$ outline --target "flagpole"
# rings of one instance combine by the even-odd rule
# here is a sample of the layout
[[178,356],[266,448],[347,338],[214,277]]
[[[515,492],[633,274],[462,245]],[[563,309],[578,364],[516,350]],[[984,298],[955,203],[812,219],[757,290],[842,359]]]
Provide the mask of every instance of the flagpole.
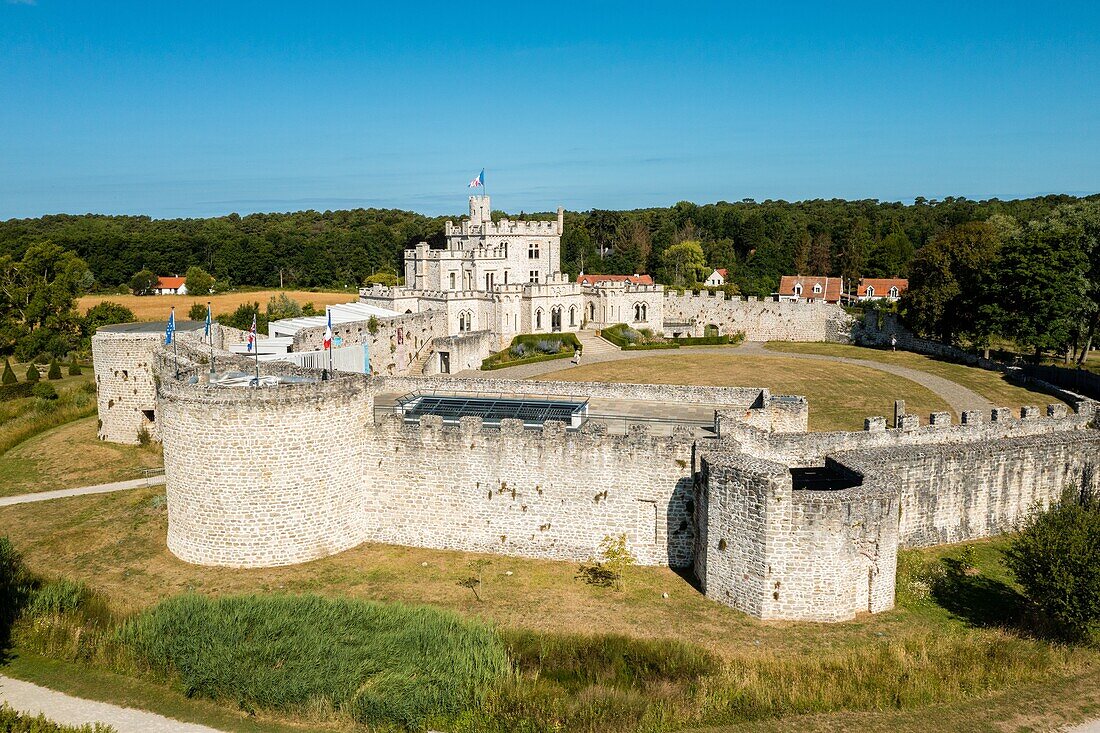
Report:
[[333,356],[332,347],[333,335],[331,329],[331,312],[330,308],[326,308],[326,313],[328,322],[327,327],[329,337],[328,350],[329,371],[330,379],[333,375]]
[[260,386],[259,347],[259,342],[258,325],[255,334],[255,341],[254,345],[255,349],[255,365],[256,387],[258,390]]
[[170,322],[172,325],[172,339],[174,362],[175,379],[179,378],[178,354],[177,345],[177,340],[175,335],[174,314],[175,307],[173,306],[170,313]]
[[210,301],[208,301],[207,326],[207,333],[210,352],[210,373],[215,374],[215,359],[213,345],[212,313]]

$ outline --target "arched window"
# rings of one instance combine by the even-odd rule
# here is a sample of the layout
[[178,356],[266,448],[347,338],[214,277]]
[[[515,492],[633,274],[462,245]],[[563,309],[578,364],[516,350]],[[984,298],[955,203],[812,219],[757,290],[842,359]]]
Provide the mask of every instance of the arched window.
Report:
[[542,326],[542,308],[535,310],[535,330],[541,330]]
[[803,289],[801,284],[796,284],[793,290],[795,297],[801,297]]
[[576,310],[575,306],[571,306],[569,310],[569,324],[571,327],[576,326]]
[[508,255],[508,243],[509,242],[506,241],[502,242],[503,255],[503,258],[507,259]]
[[449,275],[449,290],[456,290],[456,273],[452,272]]
[[589,302],[589,320],[594,321],[595,319],[596,307],[594,302]]
[[464,318],[465,330],[468,332],[472,330],[472,312],[467,311]]
[[873,298],[875,294],[875,290],[873,286],[868,285],[866,289],[866,297]]
[[647,315],[647,305],[643,302],[640,307],[641,307],[641,320],[644,321],[648,320]]
[[889,291],[889,298],[897,298],[899,294],[899,290],[896,286],[892,286]]

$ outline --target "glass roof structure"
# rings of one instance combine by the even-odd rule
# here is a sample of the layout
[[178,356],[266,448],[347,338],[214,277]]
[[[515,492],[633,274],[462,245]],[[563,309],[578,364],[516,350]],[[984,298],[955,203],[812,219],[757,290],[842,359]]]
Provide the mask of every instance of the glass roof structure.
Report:
[[587,413],[588,401],[584,398],[468,393],[413,392],[399,399],[397,405],[406,422],[417,423],[422,415],[436,415],[442,417],[445,423],[457,423],[461,417],[474,416],[482,418],[484,425],[499,426],[501,419],[518,419],[524,422],[525,427],[539,427],[548,421],[562,421],[571,429],[580,427]]

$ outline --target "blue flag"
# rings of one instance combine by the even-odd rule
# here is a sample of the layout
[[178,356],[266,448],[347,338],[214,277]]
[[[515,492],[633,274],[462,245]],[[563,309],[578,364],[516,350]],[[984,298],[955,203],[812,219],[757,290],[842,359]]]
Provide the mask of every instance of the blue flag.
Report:
[[175,329],[174,314],[174,308],[170,314],[169,321],[168,319],[165,335],[165,346],[173,343]]

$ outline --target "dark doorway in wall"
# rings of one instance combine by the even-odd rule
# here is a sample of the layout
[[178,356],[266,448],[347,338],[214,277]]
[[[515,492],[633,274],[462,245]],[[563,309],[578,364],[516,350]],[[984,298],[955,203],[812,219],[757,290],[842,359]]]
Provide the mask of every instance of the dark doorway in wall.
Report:
[[838,470],[828,465],[819,467],[790,468],[794,490],[820,490],[824,491],[845,489],[860,485],[861,481],[854,473]]
[[439,352],[440,364],[440,369],[441,373],[446,374],[450,374],[450,365],[449,352]]
[[142,410],[144,417],[150,422],[155,422],[155,411],[151,409]]

